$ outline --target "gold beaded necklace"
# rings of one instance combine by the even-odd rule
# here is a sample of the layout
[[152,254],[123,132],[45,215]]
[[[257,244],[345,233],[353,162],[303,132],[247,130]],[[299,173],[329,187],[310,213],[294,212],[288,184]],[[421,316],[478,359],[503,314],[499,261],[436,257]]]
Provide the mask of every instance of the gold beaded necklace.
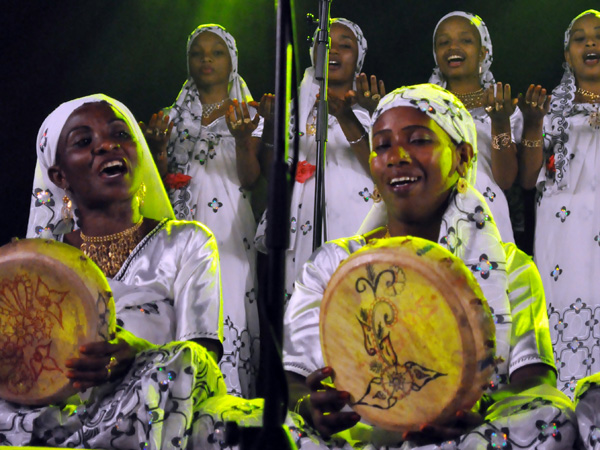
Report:
[[465,93],[459,93],[452,91],[451,92],[462,102],[466,109],[472,109],[477,107],[482,106],[482,98],[484,93],[484,89],[483,87],[476,91]]
[[588,101],[592,103],[595,103],[600,101],[600,94],[595,93],[584,89],[580,87],[579,87],[576,92],[578,94],[583,97]]
[[143,223],[143,216],[139,221],[131,227],[123,231],[114,234],[103,236],[87,236],[80,230],[80,235],[83,242],[80,247],[84,254],[94,261],[108,278],[116,275],[139,241],[138,231]]

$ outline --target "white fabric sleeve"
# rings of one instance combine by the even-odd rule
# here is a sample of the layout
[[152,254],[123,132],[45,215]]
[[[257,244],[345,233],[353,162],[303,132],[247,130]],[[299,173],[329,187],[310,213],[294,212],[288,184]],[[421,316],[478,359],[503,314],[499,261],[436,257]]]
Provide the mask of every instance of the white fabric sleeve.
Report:
[[208,338],[223,342],[222,306],[219,256],[215,237],[210,230],[198,222],[193,222],[194,227],[186,234],[187,239],[180,238],[178,245],[179,254],[177,271],[173,286],[173,294],[177,325],[176,334],[176,340],[189,340],[197,338]]
[[532,259],[511,243],[504,245],[507,257],[507,270],[509,287],[508,292],[512,315],[512,325],[509,363],[509,376],[518,369],[530,364],[543,363],[555,369],[544,291],[541,279],[537,269]]
[[352,244],[351,240],[340,239],[325,244],[314,252],[310,259],[305,263],[295,285],[294,291],[285,312],[284,323],[283,365],[286,371],[294,372],[305,377],[324,365],[321,349],[319,326],[320,308],[324,292],[331,277],[341,262],[349,256],[353,251],[348,245],[344,245],[344,241]]

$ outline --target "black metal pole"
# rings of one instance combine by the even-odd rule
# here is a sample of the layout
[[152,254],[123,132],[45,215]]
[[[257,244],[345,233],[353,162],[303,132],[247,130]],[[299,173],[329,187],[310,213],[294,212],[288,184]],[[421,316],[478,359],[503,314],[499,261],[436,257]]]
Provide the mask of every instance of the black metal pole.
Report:
[[293,0],[278,0],[277,5],[276,59],[274,142],[274,149],[269,181],[266,244],[268,251],[267,291],[265,306],[262,310],[267,317],[266,328],[262,334],[262,351],[267,352],[264,359],[267,369],[263,371],[268,389],[265,393],[263,426],[260,432],[241,432],[248,437],[242,440],[242,448],[277,450],[296,449],[288,430],[283,424],[287,414],[288,390],[282,363],[283,319],[284,293],[285,253],[288,246],[289,232],[289,192],[291,181],[287,163],[288,125],[289,127],[288,106],[291,96],[287,88],[296,82],[296,76],[292,75],[295,70],[294,63],[294,19]]
[[319,81],[320,91],[319,99],[317,104],[316,141],[315,197],[314,202],[313,235],[313,251],[321,246],[323,237],[327,238],[327,225],[325,205],[325,175],[326,147],[328,127],[328,105],[327,101],[329,46],[330,18],[330,10],[331,0],[319,0],[320,4],[319,11],[319,28],[315,50],[315,79]]

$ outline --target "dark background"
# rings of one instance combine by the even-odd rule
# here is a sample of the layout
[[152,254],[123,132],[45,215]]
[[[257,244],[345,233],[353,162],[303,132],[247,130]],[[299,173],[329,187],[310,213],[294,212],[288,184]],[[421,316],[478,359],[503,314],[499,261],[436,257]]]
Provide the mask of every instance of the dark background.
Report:
[[[45,117],[62,102],[86,95],[100,92],[119,99],[131,109],[138,119],[146,121],[153,112],[172,103],[186,78],[186,39],[192,30],[201,23],[221,23],[236,37],[239,51],[239,70],[256,98],[274,90],[275,5],[273,0],[58,0],[50,1],[4,0],[0,12],[2,117],[0,121],[3,162],[0,166],[0,193],[4,205],[0,219],[0,246],[14,236],[25,237],[35,159],[35,141],[38,129]],[[488,25],[494,46],[493,71],[497,80],[512,83],[513,93],[524,92],[530,83],[539,83],[551,89],[560,81],[561,73],[563,33],[573,17],[587,9],[599,6],[595,1],[533,0],[460,1],[440,0],[403,1],[397,0],[332,0],[331,17],[346,17],[360,25],[370,46],[363,70],[383,78],[388,89],[427,81],[433,67],[432,33],[436,23],[446,13],[458,9],[478,13]],[[304,19],[307,12],[318,14],[318,0],[296,0],[296,17],[302,69],[308,64],[308,42],[305,38],[315,30]]]

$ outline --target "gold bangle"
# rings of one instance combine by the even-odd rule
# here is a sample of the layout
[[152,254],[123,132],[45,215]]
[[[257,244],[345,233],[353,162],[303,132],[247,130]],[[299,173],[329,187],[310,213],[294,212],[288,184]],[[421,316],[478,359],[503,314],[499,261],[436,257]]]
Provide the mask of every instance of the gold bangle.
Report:
[[543,143],[543,140],[541,139],[536,140],[522,139],[521,144],[524,147],[531,148],[538,147],[542,147]]
[[500,150],[502,146],[503,148],[508,147],[512,142],[511,138],[511,134],[507,132],[505,132],[494,136],[492,140],[491,146],[493,149]]

